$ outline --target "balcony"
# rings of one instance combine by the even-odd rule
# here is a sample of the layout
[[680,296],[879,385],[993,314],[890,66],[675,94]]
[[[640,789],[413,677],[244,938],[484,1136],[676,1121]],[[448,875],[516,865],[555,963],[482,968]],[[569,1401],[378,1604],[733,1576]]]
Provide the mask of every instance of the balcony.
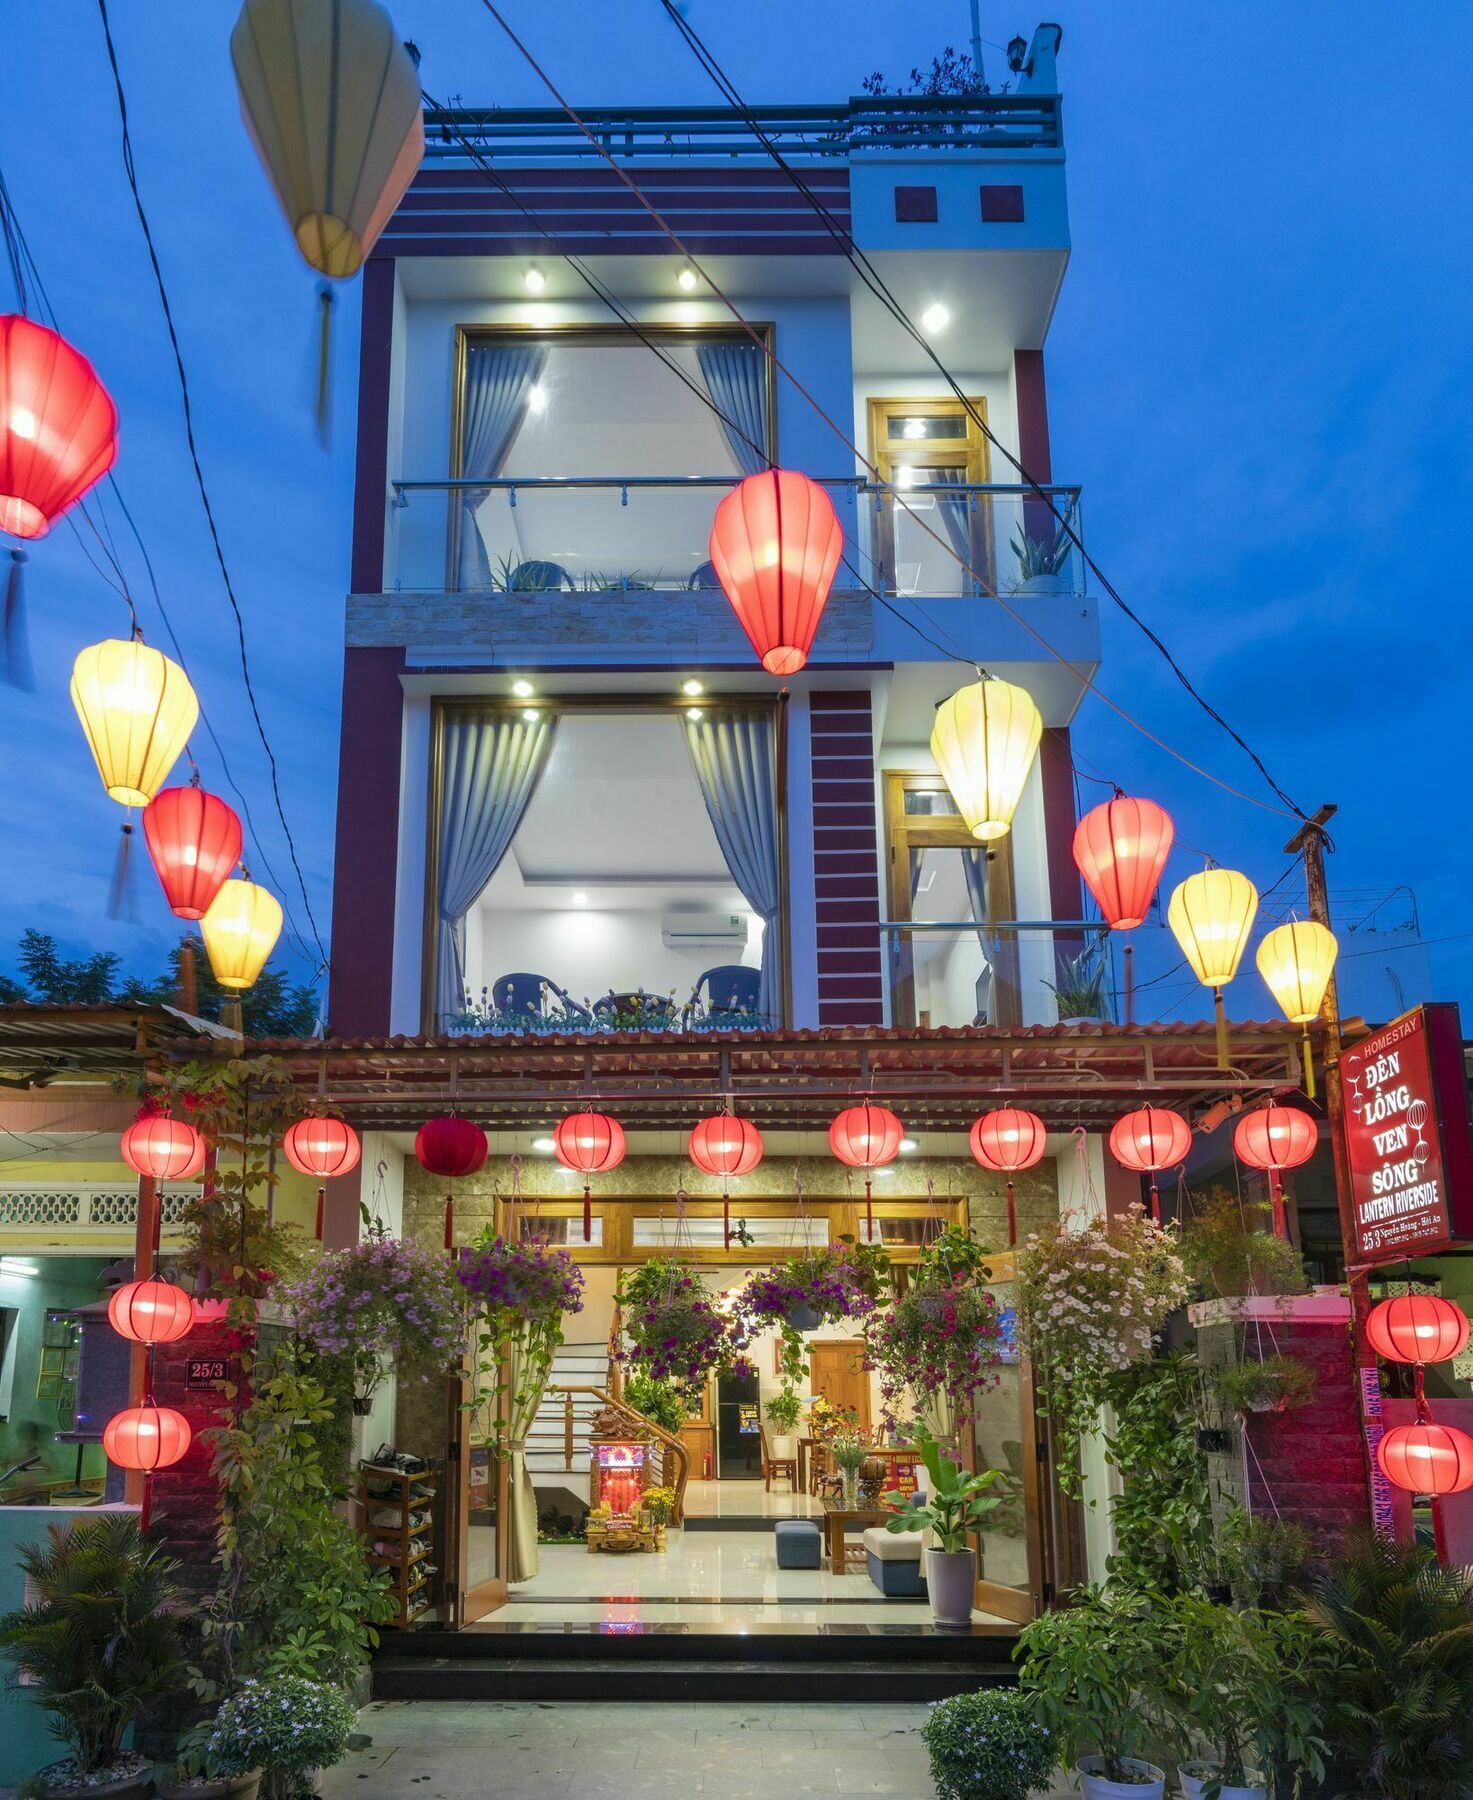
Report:
[[1118,1017],[1118,1002],[1104,928],[1099,922],[1010,920],[993,924],[944,918],[884,921],[880,927],[890,996],[890,1023],[901,1028],[963,1028],[986,1025],[1009,1027]]

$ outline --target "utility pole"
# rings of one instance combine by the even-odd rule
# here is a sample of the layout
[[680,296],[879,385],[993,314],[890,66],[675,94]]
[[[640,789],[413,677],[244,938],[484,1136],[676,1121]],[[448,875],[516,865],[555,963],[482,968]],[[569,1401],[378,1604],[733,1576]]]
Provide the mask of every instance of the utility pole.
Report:
[[984,80],[980,15],[980,0],[970,0],[971,32],[971,49],[976,81],[980,90]]

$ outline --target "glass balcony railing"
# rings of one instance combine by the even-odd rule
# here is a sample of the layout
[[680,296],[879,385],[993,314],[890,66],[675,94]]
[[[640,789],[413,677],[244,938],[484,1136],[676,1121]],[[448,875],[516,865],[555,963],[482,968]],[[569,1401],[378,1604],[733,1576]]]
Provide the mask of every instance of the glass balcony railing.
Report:
[[[394,591],[526,595],[555,593],[618,597],[634,593],[719,593],[707,548],[714,510],[737,476],[537,477],[488,480],[397,480],[392,487],[386,585]],[[950,484],[935,470],[915,470],[894,486],[847,478],[823,479],[844,530],[847,549],[834,583],[835,593],[875,590],[887,596],[970,597],[993,591],[1009,596],[1081,595],[1086,590],[1084,565],[1063,524],[1079,532],[1078,488]]]
[[967,1027],[981,1025],[1014,1026],[1117,1017],[1113,973],[1104,942],[1105,928],[1097,921],[1011,921],[995,925],[957,920],[886,921],[880,926],[889,985],[892,1025],[901,1028]]

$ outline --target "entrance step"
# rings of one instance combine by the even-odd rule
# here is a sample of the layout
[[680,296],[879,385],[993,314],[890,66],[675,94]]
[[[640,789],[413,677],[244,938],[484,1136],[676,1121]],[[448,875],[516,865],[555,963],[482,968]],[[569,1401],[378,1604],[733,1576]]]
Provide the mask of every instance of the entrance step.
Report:
[[[702,1532],[763,1533],[771,1537],[775,1525],[787,1517],[804,1517],[797,1513],[790,1515],[734,1514],[692,1516],[687,1513],[682,1526],[687,1533]],[[822,1520],[819,1516],[812,1521],[822,1527]]]

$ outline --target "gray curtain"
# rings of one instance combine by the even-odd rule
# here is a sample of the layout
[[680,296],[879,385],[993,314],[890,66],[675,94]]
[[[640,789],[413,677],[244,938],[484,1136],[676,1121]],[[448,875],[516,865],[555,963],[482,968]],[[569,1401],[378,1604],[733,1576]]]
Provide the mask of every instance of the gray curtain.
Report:
[[717,711],[698,721],[685,720],[686,740],[711,823],[732,878],[749,905],[764,921],[759,997],[760,1012],[770,1025],[778,1025],[782,1019],[781,952],[777,930],[780,904],[777,817],[777,771],[775,722],[770,713],[751,714]]
[[487,718],[447,718],[444,726],[439,827],[439,906],[436,967],[436,1011],[442,1030],[449,1015],[464,1010],[464,927],[466,914],[501,862],[535,791],[552,746],[555,720],[545,714],[532,721],[513,714]]
[[[467,479],[495,478],[501,473],[526,413],[527,396],[542,374],[547,355],[544,346],[470,340],[466,350],[461,415],[460,475]],[[490,588],[491,570],[476,519],[477,510],[486,497],[484,490],[460,490],[461,517],[457,558],[457,585],[461,590]]]
[[961,849],[961,853],[971,915],[978,926],[978,938],[986,964],[984,971],[977,981],[975,993],[976,1020],[995,1024],[995,944],[986,928],[989,915],[987,892],[987,872],[985,852],[973,849]]
[[697,345],[698,362],[710,396],[720,415],[723,433],[734,460],[744,476],[757,473],[769,466],[766,358],[760,346],[747,342],[708,342]]
[[[964,565],[957,570],[961,593],[970,594],[976,592],[976,582],[968,570],[974,561],[971,537],[970,496],[965,494],[943,494],[937,496],[937,509],[952,550]],[[955,469],[936,468],[924,471],[927,478],[925,485],[932,489],[963,486],[965,472]]]

